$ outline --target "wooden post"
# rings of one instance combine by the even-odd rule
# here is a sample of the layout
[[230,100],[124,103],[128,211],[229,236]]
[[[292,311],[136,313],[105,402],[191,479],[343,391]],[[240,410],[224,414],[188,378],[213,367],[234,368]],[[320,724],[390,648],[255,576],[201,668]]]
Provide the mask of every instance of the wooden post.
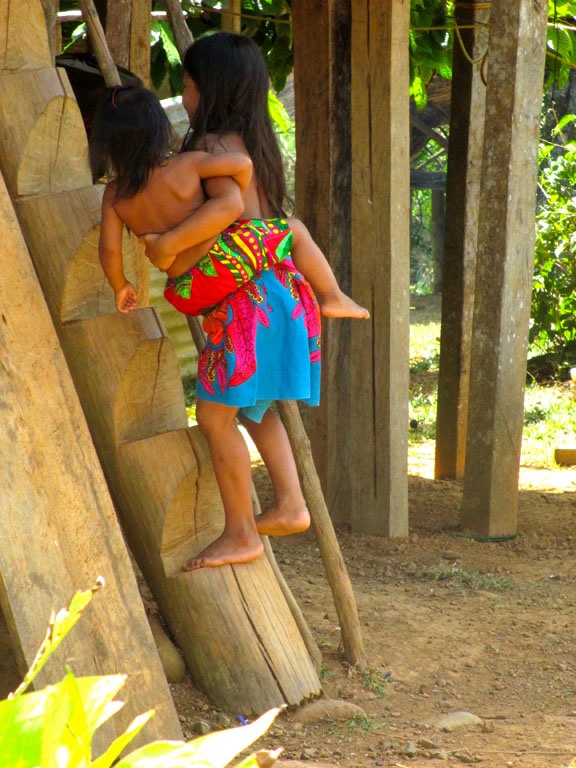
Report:
[[489,61],[479,226],[472,347],[469,420],[462,514],[462,529],[487,537],[510,536],[516,534],[518,481],[523,415],[523,397],[532,285],[537,159],[546,34],[547,4],[541,1],[511,0],[493,0],[491,10]]
[[228,0],[227,9],[222,12],[221,21],[221,26],[222,30],[238,33],[241,33],[241,22],[242,0]]
[[[42,0],[42,4],[44,11],[51,55],[53,57],[60,52],[57,43],[58,37],[56,17],[59,7],[59,0]],[[21,19],[21,23],[25,26],[28,26],[28,22]]]
[[110,53],[108,46],[106,37],[95,6],[93,0],[77,0],[82,13],[93,49],[105,81],[108,86],[113,85],[120,85],[121,81],[116,66],[115,62]]
[[443,257],[445,234],[445,194],[443,189],[431,189],[431,216],[430,233],[433,257],[434,281],[433,280],[434,293],[438,294],[442,293],[443,278]]
[[113,59],[116,64],[130,69],[131,28],[133,0],[109,0],[107,4],[106,22],[104,26],[107,42]]
[[[459,479],[464,476],[470,364],[470,353],[477,243],[480,179],[481,173],[486,89],[481,79],[480,62],[488,48],[488,29],[480,26],[474,29],[460,29],[461,44],[454,39],[450,135],[447,174],[442,312],[435,465],[435,478]],[[456,22],[461,25],[486,24],[489,18],[489,9],[479,8],[473,0],[466,0],[455,5]],[[468,59],[479,62],[474,66]]]
[[371,322],[355,322],[352,326],[352,347],[354,358],[351,373],[350,462],[347,469],[353,481],[352,527],[355,531],[392,536],[406,536],[408,532],[407,461],[409,360],[409,163],[408,58],[409,0],[357,0],[352,5],[352,220],[352,296],[371,311]]
[[141,78],[146,87],[150,87],[150,48],[151,14],[152,7],[151,0],[132,0],[131,17],[130,52],[130,62],[129,67],[131,71]]
[[[350,3],[345,0],[322,0],[314,3],[294,0],[292,7],[294,38],[294,63],[297,159],[296,168],[296,210],[326,255],[343,290],[351,293],[350,239],[351,150],[350,137]],[[350,523],[351,497],[350,476],[340,468],[348,465],[351,447],[349,436],[350,410],[349,392],[350,370],[350,323],[364,321],[323,321],[322,358],[322,400],[320,408],[303,412],[328,508],[334,521]]]

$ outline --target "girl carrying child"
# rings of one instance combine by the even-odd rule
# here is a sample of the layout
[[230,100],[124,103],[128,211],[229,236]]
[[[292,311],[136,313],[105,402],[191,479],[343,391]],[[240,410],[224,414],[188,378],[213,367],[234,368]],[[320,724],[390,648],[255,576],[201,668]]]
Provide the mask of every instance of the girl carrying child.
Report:
[[[182,567],[186,570],[254,560],[264,551],[259,535],[283,535],[307,529],[309,518],[286,431],[269,404],[275,399],[298,399],[318,405],[320,376],[320,327],[317,301],[300,271],[304,272],[320,296],[323,313],[329,316],[368,317],[368,313],[340,291],[330,268],[301,221],[284,219],[285,188],[280,153],[269,119],[267,102],[268,80],[265,65],[257,47],[248,37],[222,32],[196,41],[186,53],[184,104],[191,121],[191,134],[181,155],[168,157],[169,128],[154,106],[155,118],[135,106],[143,89],[111,88],[93,125],[91,155],[95,176],[112,175],[103,198],[100,256],[104,270],[115,291],[118,310],[130,311],[136,306],[136,294],[123,275],[121,249],[123,222],[147,242],[149,258],[169,275],[165,297],[186,314],[203,314],[208,343],[199,358],[197,416],[199,427],[207,439],[225,510],[225,529],[220,537]],[[255,520],[252,511],[250,458],[236,421],[237,417],[246,425],[270,473],[276,503]],[[124,119],[124,98],[131,104]]]

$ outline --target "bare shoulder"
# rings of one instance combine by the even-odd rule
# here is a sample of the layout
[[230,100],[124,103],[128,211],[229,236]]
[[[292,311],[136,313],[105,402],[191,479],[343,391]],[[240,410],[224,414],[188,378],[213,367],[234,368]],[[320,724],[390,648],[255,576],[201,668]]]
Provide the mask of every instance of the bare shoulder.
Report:
[[307,228],[301,220],[296,218],[291,217],[286,220],[289,227],[293,234],[294,243],[300,240],[310,240],[311,236]]
[[105,187],[102,199],[102,206],[105,207],[113,206],[114,202],[116,198],[116,182],[108,182]]
[[235,152],[248,154],[245,144],[241,137],[237,134],[231,134],[233,133],[221,135],[213,134],[207,134],[205,141],[205,145],[208,152],[214,153]]

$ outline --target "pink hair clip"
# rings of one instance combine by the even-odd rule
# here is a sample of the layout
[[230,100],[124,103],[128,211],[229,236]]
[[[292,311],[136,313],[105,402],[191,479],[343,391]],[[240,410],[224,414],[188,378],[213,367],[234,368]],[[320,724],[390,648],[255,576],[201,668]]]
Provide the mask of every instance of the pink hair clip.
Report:
[[117,106],[115,102],[115,98],[118,86],[114,86],[113,89],[111,100],[112,106],[115,108],[117,108]]

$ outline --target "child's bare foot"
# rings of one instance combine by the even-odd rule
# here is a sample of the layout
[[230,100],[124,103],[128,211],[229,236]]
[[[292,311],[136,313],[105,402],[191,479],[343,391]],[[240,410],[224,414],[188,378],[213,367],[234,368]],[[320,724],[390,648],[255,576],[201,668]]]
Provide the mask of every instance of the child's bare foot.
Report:
[[292,534],[302,532],[308,529],[310,525],[310,515],[308,510],[304,505],[295,510],[282,505],[277,505],[267,510],[255,518],[257,530],[260,535],[275,536],[283,536]]
[[189,571],[207,567],[216,567],[228,564],[244,563],[254,561],[263,554],[263,545],[259,535],[254,531],[253,535],[249,534],[240,538],[229,534],[225,532],[218,538],[197,555],[189,560],[182,566],[182,570]]
[[341,292],[326,295],[318,298],[322,315],[334,318],[344,318],[369,319],[370,315],[369,311],[358,304],[350,297]]

